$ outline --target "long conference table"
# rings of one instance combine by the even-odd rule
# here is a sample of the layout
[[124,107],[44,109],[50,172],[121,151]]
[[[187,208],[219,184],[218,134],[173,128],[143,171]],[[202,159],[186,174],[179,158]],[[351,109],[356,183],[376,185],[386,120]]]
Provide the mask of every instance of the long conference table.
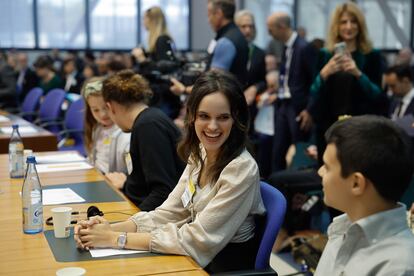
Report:
[[[20,193],[23,179],[10,179],[8,173],[8,158],[6,154],[0,154],[0,275],[55,275],[57,270],[66,267],[83,267],[86,271],[86,275],[152,275],[156,274],[167,275],[209,275],[190,257],[186,256],[164,255],[122,258],[106,260],[96,258],[91,260],[74,262],[57,262],[44,234],[42,233],[32,235],[24,234],[22,230],[22,211]],[[39,177],[43,188],[52,185],[62,185],[72,183],[104,181],[104,177],[94,169],[72,171],[39,173]],[[133,204],[121,193],[110,187],[125,199],[124,201],[94,203],[64,204],[73,208],[73,211],[85,211],[91,205],[95,205],[104,212],[118,211],[130,214],[137,212],[137,207]],[[110,221],[118,221],[125,220],[128,216],[118,213],[108,213],[103,216]],[[51,209],[57,205],[48,205],[43,207],[44,211],[43,220],[51,216]],[[52,230],[52,226],[45,226],[44,230]],[[34,153],[39,156],[52,153]]]
[[[4,127],[10,127],[14,124],[18,124],[20,128],[21,127],[31,127],[36,131],[28,133],[20,132],[25,148],[31,149],[35,152],[44,151],[53,151],[57,150],[57,137],[52,133],[23,119],[18,116],[0,110],[0,115],[2,119],[7,118],[10,120],[6,121],[0,120],[0,129]],[[11,134],[7,133],[0,132],[0,153],[8,153],[8,146]]]

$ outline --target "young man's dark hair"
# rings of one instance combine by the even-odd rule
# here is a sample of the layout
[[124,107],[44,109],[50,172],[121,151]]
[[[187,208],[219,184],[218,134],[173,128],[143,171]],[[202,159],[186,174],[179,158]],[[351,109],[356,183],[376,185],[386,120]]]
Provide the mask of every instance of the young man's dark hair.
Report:
[[406,65],[395,65],[390,67],[385,71],[385,75],[389,75],[395,73],[398,79],[401,80],[404,78],[406,78],[410,80],[410,82],[413,82],[414,78],[413,73],[410,66]]
[[399,200],[408,186],[413,175],[413,168],[414,162],[411,142],[407,134],[392,121],[383,117],[369,115],[365,115],[342,120],[337,122],[329,128],[325,135],[327,145],[332,143],[336,146],[337,152],[337,157],[341,165],[341,174],[344,178],[355,172],[360,172],[371,181],[377,191],[383,198],[394,202]]

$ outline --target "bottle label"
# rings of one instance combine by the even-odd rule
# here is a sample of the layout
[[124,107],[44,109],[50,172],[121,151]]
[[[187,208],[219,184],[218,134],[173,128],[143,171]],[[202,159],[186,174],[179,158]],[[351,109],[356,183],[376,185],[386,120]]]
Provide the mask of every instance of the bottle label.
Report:
[[9,152],[17,152],[22,151],[23,153],[24,147],[23,143],[10,143],[9,146]]
[[24,147],[22,143],[10,143],[9,146],[9,169],[10,177],[14,178],[23,177],[24,175],[24,164],[23,151]]
[[41,204],[36,204],[23,209],[23,226],[25,230],[29,229],[31,230],[42,229],[43,225],[43,209]]
[[41,190],[33,190],[27,192],[23,191],[22,198],[23,196],[23,227],[24,231],[28,231],[28,232],[32,231],[37,232],[41,231],[43,228],[43,210],[42,203]]

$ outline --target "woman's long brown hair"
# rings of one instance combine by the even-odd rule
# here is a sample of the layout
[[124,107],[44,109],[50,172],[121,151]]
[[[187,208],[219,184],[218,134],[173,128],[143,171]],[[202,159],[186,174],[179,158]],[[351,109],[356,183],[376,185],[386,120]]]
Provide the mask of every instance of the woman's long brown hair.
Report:
[[203,166],[204,162],[201,151],[200,142],[196,134],[194,125],[198,108],[201,101],[205,96],[214,93],[222,93],[227,99],[230,105],[231,115],[234,122],[229,136],[220,149],[216,161],[208,170],[206,174],[208,182],[216,182],[224,168],[235,158],[240,155],[247,146],[248,138],[249,116],[247,104],[240,85],[235,77],[229,73],[217,70],[212,70],[199,77],[195,83],[187,103],[186,109],[185,130],[184,137],[178,146],[178,152],[180,157],[188,163],[196,167]]

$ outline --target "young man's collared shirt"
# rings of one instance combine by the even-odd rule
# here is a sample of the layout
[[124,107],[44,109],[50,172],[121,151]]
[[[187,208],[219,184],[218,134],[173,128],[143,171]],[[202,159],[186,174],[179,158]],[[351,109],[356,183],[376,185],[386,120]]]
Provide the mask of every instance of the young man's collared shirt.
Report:
[[414,236],[407,224],[406,211],[406,206],[401,204],[396,208],[378,213],[359,220],[353,223],[351,222],[346,214],[336,217],[333,222],[329,227],[328,232],[329,239],[314,275],[319,276],[328,275],[332,276],[341,275],[414,275]]

